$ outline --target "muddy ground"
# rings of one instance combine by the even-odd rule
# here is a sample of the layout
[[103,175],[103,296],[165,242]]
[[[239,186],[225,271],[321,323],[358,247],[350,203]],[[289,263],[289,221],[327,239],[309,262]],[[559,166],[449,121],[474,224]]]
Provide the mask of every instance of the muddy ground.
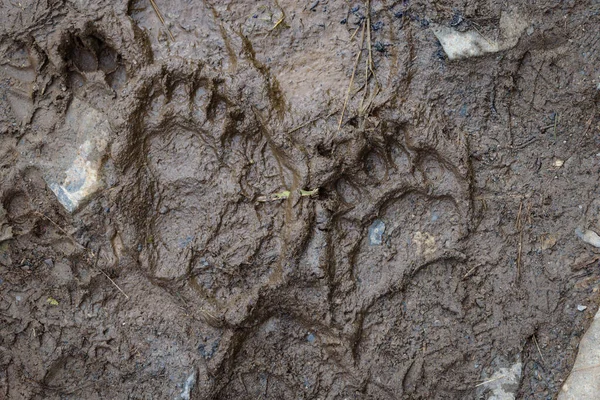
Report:
[[[0,0],[0,399],[368,399],[487,399],[498,395],[486,381],[505,379],[498,371],[518,370],[516,383],[502,388],[517,399],[553,399],[572,366],[580,338],[598,307],[599,259],[593,248],[576,238],[575,228],[600,230],[599,170],[600,166],[600,3],[592,1],[370,1],[157,1],[166,25],[162,24],[149,1],[63,0]],[[73,159],[73,125],[92,112],[104,118],[109,148],[101,155],[103,188],[73,213],[68,213],[48,186]],[[476,30],[488,38],[497,37],[501,14],[508,11],[521,17],[527,27],[513,48],[476,58],[450,61],[432,32],[432,26],[449,26],[459,31]],[[273,198],[288,190],[288,199]]]

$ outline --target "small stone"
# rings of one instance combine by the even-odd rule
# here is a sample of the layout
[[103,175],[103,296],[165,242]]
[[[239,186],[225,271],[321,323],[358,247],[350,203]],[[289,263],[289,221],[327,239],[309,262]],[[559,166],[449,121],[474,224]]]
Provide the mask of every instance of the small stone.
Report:
[[553,164],[555,168],[556,167],[559,168],[563,166],[564,165],[564,161],[560,159],[556,159]]
[[383,242],[383,235],[385,231],[385,224],[382,220],[376,219],[369,228],[369,242],[371,246],[377,245],[381,245]]
[[581,305],[577,305],[577,310],[581,312],[585,311],[587,308],[587,306]]
[[44,262],[48,267],[52,268],[54,264],[53,260],[49,258],[47,259],[45,259]]
[[307,337],[307,341],[310,343],[314,343],[315,339],[316,339],[314,334],[313,333],[309,333]]
[[180,395],[181,400],[190,400],[192,390],[196,382],[196,371],[193,371],[187,378],[184,384],[184,386],[183,390]]

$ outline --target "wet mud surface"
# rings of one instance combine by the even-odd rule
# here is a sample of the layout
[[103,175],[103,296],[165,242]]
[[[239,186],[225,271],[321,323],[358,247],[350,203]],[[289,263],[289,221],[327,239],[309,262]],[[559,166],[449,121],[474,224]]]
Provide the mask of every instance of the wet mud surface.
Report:
[[[431,29],[433,25],[473,31],[493,39],[506,5],[496,2],[369,1],[156,1],[166,25],[162,24],[150,1],[44,1],[0,2],[0,399],[164,399],[478,399],[499,398],[493,382],[508,378],[506,370],[517,371],[516,383],[499,386],[518,399],[553,399],[570,371],[581,336],[598,308],[599,255],[575,235],[576,228],[600,231],[599,173],[600,163],[600,6],[593,2],[511,2],[510,7],[528,26],[514,47],[480,57],[449,61]],[[102,188],[70,214],[49,186],[68,167],[80,138],[72,132],[85,133],[104,146],[99,158]]]

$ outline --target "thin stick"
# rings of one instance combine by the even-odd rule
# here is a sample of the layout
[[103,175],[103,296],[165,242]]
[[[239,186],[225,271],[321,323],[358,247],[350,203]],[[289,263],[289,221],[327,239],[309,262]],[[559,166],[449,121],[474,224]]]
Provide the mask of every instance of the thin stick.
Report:
[[70,234],[54,221],[52,219],[36,210],[32,211],[37,215],[47,220],[51,223],[64,234],[76,245],[83,249],[87,249],[73,238],[71,234]]
[[472,267],[463,277],[463,279],[466,279],[473,271],[479,267],[479,265]]
[[[369,59],[368,56],[365,62],[365,69],[364,86],[365,90],[359,106],[359,115],[362,115],[363,111],[363,106],[364,102],[367,97],[368,93],[369,73]],[[362,87],[361,89],[358,90],[362,90]]]
[[535,333],[533,336],[534,342],[536,346],[540,356],[543,364],[545,364],[545,361],[540,348],[538,342],[536,338],[536,337]]
[[373,67],[372,47],[371,34],[371,26],[370,5],[370,0],[367,0],[367,21],[368,29],[367,33],[368,41],[367,39],[368,44],[368,48],[369,56],[368,60],[369,68],[373,76],[375,75]]
[[506,377],[507,376],[503,375],[496,378],[491,379],[480,383],[474,386],[477,387],[496,381],[502,379]]
[[363,48],[365,32],[366,25],[363,24],[363,28],[361,36],[361,44],[358,52],[356,58],[354,65],[353,70],[346,94],[345,100],[343,106],[338,126],[338,130],[340,130],[342,125],[345,112],[348,103],[351,90],[354,80],[357,68]]
[[358,26],[353,33],[350,38],[350,41],[352,41],[352,40],[355,36],[360,28],[360,26]]
[[99,248],[97,253],[99,253],[96,255],[91,251],[88,249],[89,253],[95,258],[95,263],[94,267],[102,273],[128,300],[129,296],[117,285],[115,281],[108,276],[102,269],[98,267],[98,264],[101,248]]
[[521,218],[523,203],[522,201],[521,201],[519,210],[517,218],[516,225],[517,229],[519,229],[519,240],[518,244],[517,263],[517,279],[519,279],[521,271],[522,255],[523,232],[523,228]]
[[129,297],[103,270],[97,267],[99,257],[100,249],[98,251],[98,256],[94,254],[91,250],[77,242],[70,234],[54,221],[52,219],[36,210],[32,211],[37,215],[44,218],[50,222],[58,229],[64,234],[76,245],[85,250],[95,259],[95,263],[94,268],[98,270],[107,277],[112,284],[129,300]]
[[115,282],[115,281],[110,278],[103,270],[98,268],[98,270],[104,274],[109,281],[123,294],[128,300],[129,298],[129,297]]
[[157,5],[154,0],[150,0],[150,2],[156,14],[160,21],[167,31],[172,41],[176,41],[175,40],[163,17]]
[[285,14],[282,15],[282,16],[269,31],[273,31],[274,30],[283,22],[285,18]]
[[288,135],[311,124],[322,118],[327,118],[333,115],[339,111],[340,110],[335,110],[324,117],[320,115],[294,128],[287,132]]

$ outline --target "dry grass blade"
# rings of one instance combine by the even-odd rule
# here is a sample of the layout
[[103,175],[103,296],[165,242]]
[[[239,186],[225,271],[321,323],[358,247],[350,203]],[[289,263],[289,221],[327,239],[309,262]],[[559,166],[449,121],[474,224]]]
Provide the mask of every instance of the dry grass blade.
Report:
[[154,0],[149,0],[151,4],[151,5],[160,21],[167,31],[172,41],[175,41],[174,37],[171,32],[166,23],[157,5]]
[[467,272],[463,277],[463,280],[470,276],[471,273],[476,270],[479,266],[480,265],[477,265],[473,267],[468,271]]
[[127,299],[129,299],[129,296],[117,285],[115,281],[108,276],[102,269],[97,269],[118,289],[126,298]]
[[480,383],[474,386],[477,387],[482,386],[496,381],[502,379],[506,377],[505,375],[501,375],[501,376],[494,378],[491,379]]
[[356,35],[360,28],[360,26],[358,26],[354,31],[350,38],[350,40],[351,42]]
[[368,61],[368,66],[370,71],[373,76],[375,75],[373,65],[372,49],[371,30],[371,18],[370,11],[371,9],[370,4],[370,0],[368,0],[367,3],[367,23],[368,27],[367,36],[368,50],[369,54]]
[[543,364],[545,364],[545,361],[540,348],[538,342],[536,338],[536,335],[533,335],[534,342],[535,344],[542,361]]
[[287,132],[288,135],[297,131],[317,121],[322,118],[325,119],[337,113],[340,110],[335,110],[326,115],[327,116],[322,116],[320,115],[292,129]]
[[363,50],[364,41],[365,37],[366,24],[363,24],[363,27],[361,37],[361,44],[355,60],[354,66],[349,85],[348,86],[345,98],[340,117],[338,126],[338,130],[341,129],[342,124],[345,113],[349,99],[351,90],[353,84],[361,54]]
[[90,255],[95,258],[95,261],[94,268],[101,272],[128,300],[130,298],[129,297],[117,284],[109,275],[100,268],[98,267],[98,263],[101,249],[99,247],[97,254],[95,254],[91,251],[88,249]]
[[522,258],[523,236],[523,227],[522,214],[523,202],[521,201],[517,218],[516,223],[516,227],[519,231],[519,239],[517,253],[517,279],[520,278],[522,262]]
[[77,242],[71,234],[70,234],[57,223],[49,217],[38,211],[34,209],[33,213],[45,219],[51,223],[60,231],[71,240],[71,242],[80,248],[86,251],[91,257],[95,259],[94,269],[96,269],[102,273],[128,300],[129,296],[117,285],[115,281],[108,276],[103,270],[97,267],[99,256],[100,250],[98,251],[98,255],[94,254],[91,250]]
[[36,215],[45,219],[51,223],[60,231],[66,236],[70,239],[73,244],[82,249],[87,249],[73,238],[71,234],[70,234],[59,225],[53,220],[44,214],[36,210],[32,212]]

